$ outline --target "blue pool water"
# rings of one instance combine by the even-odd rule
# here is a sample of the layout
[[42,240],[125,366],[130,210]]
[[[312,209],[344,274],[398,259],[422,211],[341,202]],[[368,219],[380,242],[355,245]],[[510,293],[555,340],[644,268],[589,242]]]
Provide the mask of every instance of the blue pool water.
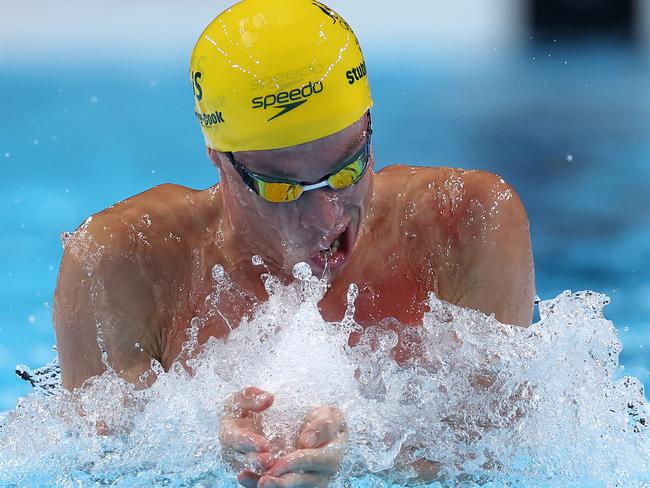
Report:
[[[379,166],[396,163],[482,168],[499,174],[515,186],[528,210],[534,246],[538,296],[551,299],[565,289],[601,291],[613,298],[604,315],[615,323],[624,348],[620,358],[623,370],[650,386],[650,193],[647,189],[650,173],[650,60],[642,53],[625,46],[602,44],[571,46],[555,43],[540,45],[531,43],[523,52],[476,59],[435,58],[424,62],[415,58],[387,58],[378,53],[369,53],[367,61],[374,96],[375,156]],[[4,231],[0,236],[0,411],[13,408],[17,399],[31,389],[12,372],[17,362],[37,367],[52,359],[51,300],[61,253],[60,232],[73,230],[86,216],[159,183],[171,182],[197,188],[211,186],[218,177],[206,157],[192,108],[193,101],[185,64],[178,62],[138,65],[95,62],[82,66],[47,64],[38,66],[5,65],[0,72],[0,157],[1,171],[0,222]]]

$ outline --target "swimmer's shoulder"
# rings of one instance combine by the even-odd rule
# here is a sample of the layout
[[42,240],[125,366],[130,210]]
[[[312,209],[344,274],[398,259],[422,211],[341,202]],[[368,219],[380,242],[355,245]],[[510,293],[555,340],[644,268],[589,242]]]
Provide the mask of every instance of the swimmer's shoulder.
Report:
[[442,182],[451,175],[463,172],[465,170],[441,166],[425,166],[396,164],[383,167],[376,174],[376,181],[397,188],[389,182],[399,181],[400,185],[405,185],[412,192],[421,190],[423,185],[428,187],[430,183]]
[[446,200],[445,193],[448,193],[449,182],[462,177],[465,170],[440,166],[391,165],[383,168],[377,172],[375,180],[376,193],[379,198],[392,206],[408,206],[415,204],[421,207],[431,208],[437,202],[442,202]]
[[529,222],[523,205],[514,188],[499,176],[485,171],[467,170],[452,168],[427,168],[400,166],[385,168],[377,177],[375,203],[379,208],[374,214],[393,216],[382,220],[384,236],[392,233],[408,244],[412,262],[430,262],[438,284],[439,296],[452,303],[495,315],[500,322],[530,326],[534,291],[534,267],[532,257]]
[[441,166],[437,167],[398,165],[392,165],[384,168],[376,174],[376,185],[383,198],[394,200],[398,197],[403,197],[404,201],[424,204],[428,203],[428,207],[436,209],[438,213],[446,215],[456,215],[473,211],[475,207],[489,207],[493,204],[508,201],[519,210],[523,210],[520,199],[513,187],[498,175],[482,170],[468,170]]
[[528,219],[522,203],[514,188],[498,175],[482,170],[466,170],[458,168],[396,165],[386,167],[377,173],[376,184],[378,196],[385,204],[397,207],[403,212],[415,215],[418,229],[438,234],[440,229],[445,229],[445,235],[436,235],[441,239],[454,235],[459,246],[484,234],[489,226],[499,226],[506,234],[512,226],[528,228]]
[[105,254],[124,253],[147,256],[164,254],[177,248],[199,247],[203,240],[209,241],[208,234],[214,235],[214,227],[220,222],[222,212],[218,185],[205,190],[197,190],[173,184],[162,184],[112,205],[100,212],[89,217],[73,232],[64,235],[64,245],[66,252],[71,245],[74,251],[89,251],[98,255],[101,250]]

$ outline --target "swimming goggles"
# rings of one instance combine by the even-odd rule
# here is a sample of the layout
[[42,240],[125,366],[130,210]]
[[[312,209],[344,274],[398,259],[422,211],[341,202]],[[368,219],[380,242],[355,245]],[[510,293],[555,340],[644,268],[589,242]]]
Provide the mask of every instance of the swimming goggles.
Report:
[[319,182],[312,184],[285,179],[267,176],[251,172],[236,160],[232,152],[225,153],[232,165],[237,171],[246,185],[265,200],[276,203],[292,202],[298,199],[304,192],[328,186],[333,189],[340,190],[351,186],[361,179],[367,168],[370,156],[370,150],[372,129],[369,124],[367,132],[367,139],[363,148],[348,160],[337,167],[334,172]]

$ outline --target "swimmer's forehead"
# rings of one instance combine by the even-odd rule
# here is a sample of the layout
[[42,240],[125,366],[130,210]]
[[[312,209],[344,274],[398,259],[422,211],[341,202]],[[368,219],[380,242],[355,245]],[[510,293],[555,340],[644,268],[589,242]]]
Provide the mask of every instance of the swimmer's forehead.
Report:
[[368,124],[365,114],[361,119],[343,130],[329,136],[306,143],[286,148],[252,151],[243,151],[235,153],[235,157],[251,171],[259,174],[302,181],[312,181],[322,178],[338,167],[344,161],[348,159],[361,149],[365,143]]

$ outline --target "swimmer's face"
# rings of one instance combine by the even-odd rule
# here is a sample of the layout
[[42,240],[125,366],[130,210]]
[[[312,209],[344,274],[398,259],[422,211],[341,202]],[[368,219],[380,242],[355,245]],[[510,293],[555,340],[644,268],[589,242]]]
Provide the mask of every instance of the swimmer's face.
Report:
[[[373,170],[373,159],[371,154],[365,173],[358,182],[347,188],[336,190],[327,187],[306,191],[295,202],[275,203],[264,200],[246,185],[225,154],[210,150],[210,157],[220,170],[224,202],[229,218],[243,242],[253,252],[262,256],[273,271],[289,274],[296,263],[303,261],[309,263],[315,274],[321,276],[327,259],[332,276],[338,274],[348,260],[355,245],[372,190]],[[289,148],[259,151],[245,151],[234,153],[235,158],[250,171],[259,174],[310,183],[320,182],[363,148],[368,136],[369,115],[364,115],[359,121],[339,132],[321,139]]]

